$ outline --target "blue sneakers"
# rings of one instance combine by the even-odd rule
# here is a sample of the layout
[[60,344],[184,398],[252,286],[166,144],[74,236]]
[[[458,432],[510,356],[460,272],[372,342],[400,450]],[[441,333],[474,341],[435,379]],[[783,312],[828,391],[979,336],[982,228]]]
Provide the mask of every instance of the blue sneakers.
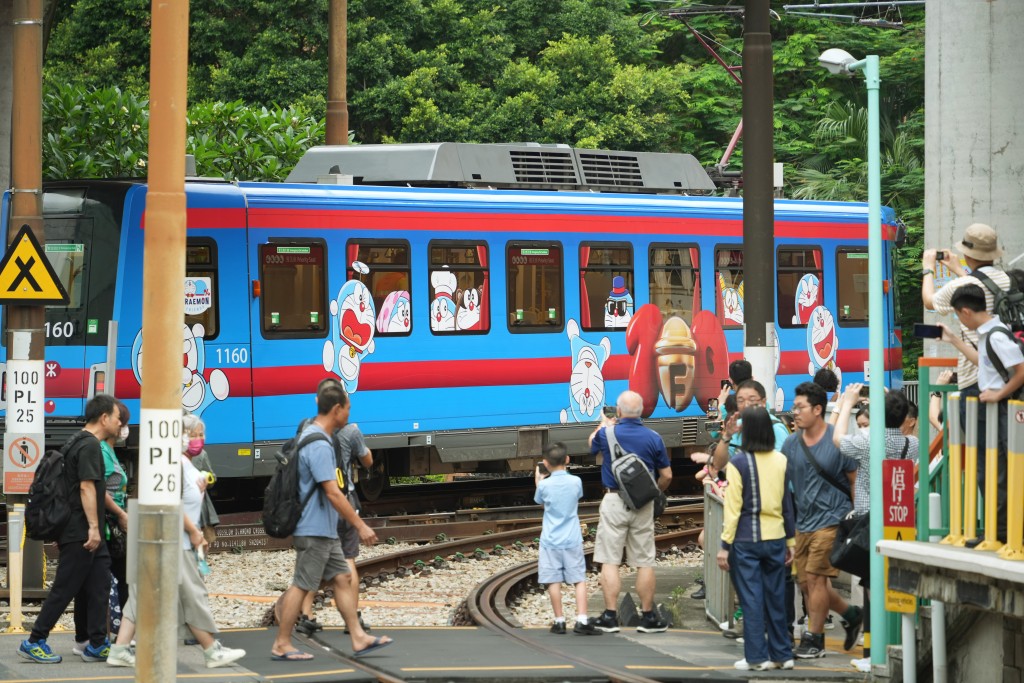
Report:
[[110,647],[109,640],[105,640],[101,646],[97,647],[93,647],[90,642],[84,649],[81,654],[82,659],[86,662],[105,662],[110,652]]
[[33,643],[27,640],[22,641],[17,654],[24,658],[42,664],[60,663],[62,659],[61,655],[54,654],[44,639]]

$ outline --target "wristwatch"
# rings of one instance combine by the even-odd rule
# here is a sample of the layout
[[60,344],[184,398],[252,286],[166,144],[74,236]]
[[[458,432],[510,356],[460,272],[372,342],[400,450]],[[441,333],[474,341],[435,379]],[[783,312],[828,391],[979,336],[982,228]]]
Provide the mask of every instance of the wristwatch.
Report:
[[936,391],[932,392],[931,391],[931,396],[937,398],[941,398],[942,396],[942,392]]
[[922,277],[928,275],[934,275],[934,270],[930,268],[926,268],[922,270]]

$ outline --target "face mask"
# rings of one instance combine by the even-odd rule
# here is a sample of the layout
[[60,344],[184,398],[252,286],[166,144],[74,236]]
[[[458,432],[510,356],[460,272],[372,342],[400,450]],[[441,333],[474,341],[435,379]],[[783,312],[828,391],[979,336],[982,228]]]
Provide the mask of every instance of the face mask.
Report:
[[187,452],[188,456],[195,456],[202,452],[205,442],[204,438],[191,438],[188,443]]
[[129,426],[125,426],[120,429],[119,435],[119,440],[126,441],[129,435]]

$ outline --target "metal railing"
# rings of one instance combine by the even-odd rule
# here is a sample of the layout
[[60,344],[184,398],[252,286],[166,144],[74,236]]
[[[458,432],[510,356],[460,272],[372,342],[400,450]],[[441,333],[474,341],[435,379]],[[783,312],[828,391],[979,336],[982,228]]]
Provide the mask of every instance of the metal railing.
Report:
[[704,516],[705,522],[704,553],[705,609],[707,617],[717,625],[727,624],[727,628],[733,628],[734,604],[734,596],[733,587],[729,573],[721,570],[718,566],[716,557],[724,522],[724,501],[705,485],[704,490]]

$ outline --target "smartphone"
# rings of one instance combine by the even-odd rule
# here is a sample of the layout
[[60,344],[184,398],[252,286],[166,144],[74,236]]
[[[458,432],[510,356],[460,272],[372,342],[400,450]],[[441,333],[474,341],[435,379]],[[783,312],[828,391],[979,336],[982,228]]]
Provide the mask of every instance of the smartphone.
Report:
[[549,475],[550,472],[543,461],[539,461],[538,464],[538,469],[540,473],[545,476]]
[[719,410],[719,403],[717,398],[712,398],[708,400],[707,412],[709,416],[709,420],[713,416],[717,417]]
[[611,406],[605,405],[602,410],[603,414],[605,417],[613,419],[617,417],[617,410],[616,406]]
[[731,380],[726,379],[722,379],[724,380],[721,380],[721,389],[731,388],[732,386]]
[[946,257],[946,252],[942,250],[938,250],[936,253],[936,261],[939,262],[944,261]]
[[723,422],[720,420],[708,420],[705,424],[705,430],[708,432],[720,432],[723,427]]
[[932,338],[937,339],[942,337],[942,328],[938,325],[931,325],[920,323],[914,323],[914,336],[920,338]]

